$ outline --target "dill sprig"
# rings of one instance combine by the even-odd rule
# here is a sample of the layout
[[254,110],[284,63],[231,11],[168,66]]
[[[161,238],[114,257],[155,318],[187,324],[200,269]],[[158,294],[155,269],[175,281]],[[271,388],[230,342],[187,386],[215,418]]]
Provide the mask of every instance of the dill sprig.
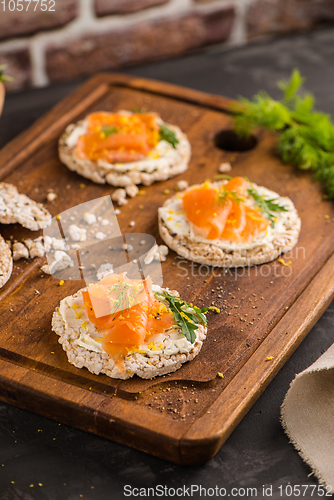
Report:
[[248,136],[256,127],[262,127],[279,133],[277,148],[283,162],[291,164],[301,169],[308,169],[313,171],[316,179],[322,182],[327,192],[327,198],[334,199],[334,126],[329,115],[314,110],[315,97],[309,93],[300,94],[299,92],[304,80],[296,68],[292,74],[289,81],[277,82],[283,93],[283,98],[280,102],[273,99],[266,93],[262,91],[255,95],[252,100],[241,98],[233,108],[236,114],[235,121],[235,131],[242,136]]
[[114,314],[118,311],[128,309],[139,303],[137,294],[141,292],[142,288],[138,285],[134,285],[130,283],[120,282],[108,288],[108,294],[109,296],[115,292],[116,292],[116,298],[110,298],[113,303],[112,309],[110,314]]
[[238,203],[239,205],[239,203],[244,201],[244,199],[237,191],[233,190],[229,190],[227,189],[223,186],[220,191],[218,195],[217,200],[218,205],[224,205],[227,199],[232,199]]
[[[165,291],[162,293],[158,292],[154,292],[155,296],[161,297],[168,302],[170,311],[172,312],[176,322],[181,329],[181,333],[186,337],[189,342],[194,343],[196,339],[195,331],[198,327],[200,323],[207,324],[207,320],[204,313],[208,311],[208,308],[203,308],[201,309],[188,303],[178,296],[174,296]],[[192,309],[194,313],[188,311]]]
[[250,184],[251,186],[247,191],[248,195],[253,197],[255,203],[262,213],[266,215],[270,222],[273,228],[276,218],[273,212],[283,211],[285,212],[289,211],[285,207],[280,205],[276,203],[277,198],[273,199],[268,199],[258,193],[254,188],[252,184]]
[[177,138],[175,133],[165,125],[161,124],[159,130],[159,134],[160,140],[164,140],[172,145],[174,149],[176,149],[176,145],[180,142]]
[[115,126],[111,126],[106,124],[101,126],[101,131],[104,135],[106,139],[107,138],[111,135],[118,132],[119,130],[119,128]]

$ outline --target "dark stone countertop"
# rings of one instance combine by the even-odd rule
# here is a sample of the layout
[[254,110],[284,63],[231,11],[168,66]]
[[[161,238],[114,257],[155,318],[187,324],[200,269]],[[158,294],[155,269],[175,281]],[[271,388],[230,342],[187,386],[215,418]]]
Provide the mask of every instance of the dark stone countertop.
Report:
[[[333,303],[243,420],[214,458],[204,465],[196,467],[179,466],[16,408],[0,402],[0,500],[73,500],[82,498],[89,500],[117,500],[125,497],[123,489],[126,484],[132,487],[153,487],[159,484],[170,488],[197,485],[207,488],[226,488],[228,494],[234,488],[257,488],[257,497],[262,498],[262,486],[273,486],[272,498],[293,498],[284,493],[286,485],[317,485],[316,481],[285,435],[280,424],[280,407],[293,376],[311,364],[334,342],[334,308]],[[244,96],[250,97],[261,88],[275,96],[279,95],[276,85],[277,79],[288,78],[293,68],[298,67],[307,79],[306,88],[315,94],[318,108],[334,115],[334,30],[326,29],[309,34],[303,34],[272,41],[267,41],[240,48],[223,49],[218,47],[180,59],[127,69],[127,73],[160,80],[230,97]],[[79,82],[7,95],[3,116],[0,121],[0,147],[9,141],[76,87]],[[234,498],[251,498],[251,492],[241,491]],[[283,485],[283,495],[277,488]],[[197,492],[192,498],[201,498]],[[312,498],[309,493],[303,498]]]

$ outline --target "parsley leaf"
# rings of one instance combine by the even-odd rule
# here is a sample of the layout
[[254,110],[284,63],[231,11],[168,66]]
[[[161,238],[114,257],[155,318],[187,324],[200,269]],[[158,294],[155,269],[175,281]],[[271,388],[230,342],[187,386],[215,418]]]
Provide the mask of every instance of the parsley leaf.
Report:
[[176,149],[176,145],[180,142],[177,138],[175,133],[165,125],[163,123],[161,126],[160,124],[159,134],[160,140],[164,140],[169,143]]
[[232,108],[236,114],[235,121],[235,131],[242,136],[247,136],[259,126],[279,133],[277,148],[279,154],[283,162],[291,164],[301,169],[309,169],[315,173],[315,178],[323,183],[327,191],[328,199],[334,199],[334,126],[329,115],[314,110],[314,97],[311,93],[300,94],[299,92],[304,80],[296,68],[287,82],[278,82],[278,86],[283,92],[283,99],[279,101],[273,99],[263,91],[256,94],[252,100],[241,98]]
[[253,197],[255,203],[259,208],[263,214],[265,214],[270,221],[272,228],[274,225],[276,218],[272,212],[276,212],[281,211],[287,212],[288,210],[284,207],[274,202],[278,199],[267,199],[259,194],[253,187],[252,187],[247,190],[247,194]]
[[101,131],[104,135],[106,139],[107,138],[111,135],[118,132],[119,131],[118,127],[114,126],[111,126],[106,124],[101,126]]
[[[171,295],[166,290],[162,293],[158,292],[153,292],[156,296],[164,298],[169,303],[169,308],[174,316],[176,322],[181,329],[181,333],[186,337],[189,342],[194,343],[196,339],[195,331],[198,327],[200,323],[207,324],[207,320],[204,313],[208,311],[208,308],[200,308],[191,305],[179,297]],[[194,313],[188,311],[189,307]]]

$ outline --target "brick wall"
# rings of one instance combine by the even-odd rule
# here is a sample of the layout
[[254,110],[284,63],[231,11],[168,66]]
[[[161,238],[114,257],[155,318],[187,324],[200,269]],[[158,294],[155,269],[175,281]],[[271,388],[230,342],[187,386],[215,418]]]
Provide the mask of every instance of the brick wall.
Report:
[[[7,73],[15,77],[15,81],[7,84],[8,90],[16,90],[32,86],[42,86],[52,82],[68,81],[108,69],[117,69],[133,64],[173,57],[213,44],[239,45],[258,39],[303,30],[309,30],[325,22],[334,22],[334,0],[42,0],[48,7],[55,3],[54,11],[41,10],[41,4],[34,0],[27,10],[28,0],[5,0],[5,12],[3,2],[0,3],[0,64],[8,64]],[[19,12],[15,7],[22,2],[24,8]]]

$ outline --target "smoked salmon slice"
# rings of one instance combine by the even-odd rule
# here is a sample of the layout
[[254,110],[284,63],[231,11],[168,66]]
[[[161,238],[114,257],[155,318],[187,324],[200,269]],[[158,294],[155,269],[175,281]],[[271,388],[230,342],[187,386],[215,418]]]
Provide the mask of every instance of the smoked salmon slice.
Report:
[[146,157],[150,150],[154,148],[159,141],[159,128],[156,119],[157,115],[153,113],[133,114],[128,115],[117,113],[96,112],[87,117],[88,127],[87,132],[78,138],[76,149],[76,155],[81,159],[87,159],[95,161],[99,160],[106,161],[110,163],[119,162],[123,163],[140,160]]
[[204,185],[188,190],[183,196],[182,201],[185,212],[188,219],[195,227],[195,231],[201,236],[207,239],[212,240],[219,238],[234,242],[247,243],[256,238],[259,234],[267,229],[270,222],[257,211],[248,206],[245,202],[248,188],[248,183],[246,179],[240,176],[237,176],[219,188],[207,181]]
[[183,206],[187,216],[188,220],[201,230],[200,233],[204,238],[213,239],[219,238],[224,228],[231,209],[232,204],[231,200],[226,200],[226,203],[222,205],[218,205],[217,200],[220,191],[209,183],[205,183],[204,185],[198,188],[192,189],[186,192],[183,197]]
[[[108,275],[97,284],[90,287],[83,292],[84,304],[90,320],[103,335],[102,348],[110,355],[120,354],[125,355],[127,351],[135,346],[140,346],[151,334],[161,333],[175,324],[174,317],[164,304],[157,300],[152,291],[152,284],[149,277],[145,280],[131,280],[124,273],[119,275],[115,274]],[[102,317],[98,315],[106,312]]]

